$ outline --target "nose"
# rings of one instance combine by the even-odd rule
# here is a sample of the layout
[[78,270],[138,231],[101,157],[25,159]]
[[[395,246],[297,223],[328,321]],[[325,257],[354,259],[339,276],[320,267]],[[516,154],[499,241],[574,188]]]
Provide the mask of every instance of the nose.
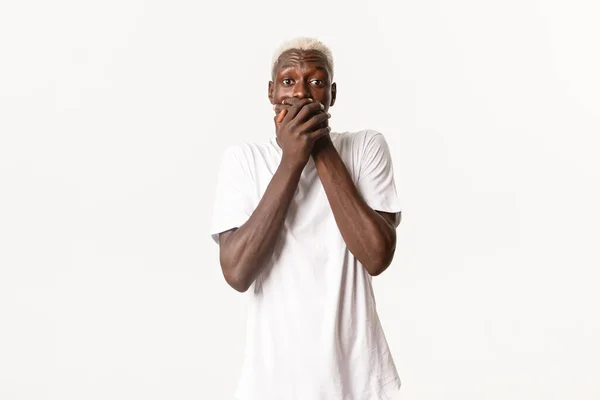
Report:
[[294,88],[294,92],[293,97],[300,98],[300,99],[304,98],[308,98],[312,96],[304,80],[298,80],[295,85]]

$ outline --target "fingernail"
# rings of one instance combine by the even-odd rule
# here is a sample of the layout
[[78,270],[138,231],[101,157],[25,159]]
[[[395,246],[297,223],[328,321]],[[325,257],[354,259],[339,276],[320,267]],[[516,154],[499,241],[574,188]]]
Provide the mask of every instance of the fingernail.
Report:
[[273,110],[277,109],[276,108],[276,104],[273,104]]
[[330,119],[331,115],[331,114],[327,112],[327,115]]

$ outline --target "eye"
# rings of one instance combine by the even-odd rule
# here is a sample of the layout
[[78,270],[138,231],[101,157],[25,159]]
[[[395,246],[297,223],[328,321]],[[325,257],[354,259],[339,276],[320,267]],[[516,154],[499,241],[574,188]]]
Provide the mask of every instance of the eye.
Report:
[[315,79],[310,82],[313,83],[313,85],[318,86],[323,86],[325,84],[324,80]]
[[283,80],[281,81],[284,86],[288,86],[292,84],[293,82],[293,80],[289,78],[283,78],[285,79],[281,79]]

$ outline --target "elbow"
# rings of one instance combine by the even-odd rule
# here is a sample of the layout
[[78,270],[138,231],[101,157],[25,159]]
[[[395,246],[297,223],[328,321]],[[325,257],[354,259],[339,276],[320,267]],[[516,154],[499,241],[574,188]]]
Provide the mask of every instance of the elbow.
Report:
[[236,271],[235,268],[223,268],[223,274],[226,281],[228,285],[238,292],[243,293],[249,289],[250,285],[249,280]]
[[380,262],[379,263],[375,263],[365,264],[364,266],[368,273],[372,276],[377,276],[384,272],[388,267],[389,267],[390,263]]
[[370,247],[371,251],[367,251],[368,254],[365,258],[367,259],[362,264],[371,276],[378,276],[386,270],[392,262],[395,254],[396,246],[396,230],[390,223],[379,238],[379,239],[372,243]]
[[222,250],[220,256],[220,264],[223,276],[227,284],[237,291],[241,293],[247,291],[250,285],[245,278],[244,274],[242,273],[243,269],[239,267],[239,263],[234,262],[235,257],[226,256],[231,253],[230,252]]
[[246,292],[249,288],[250,285],[245,284],[247,283],[241,282],[238,282],[234,283],[229,283],[230,286],[237,291],[237,292],[242,293]]
[[395,246],[384,249],[378,252],[369,260],[363,264],[369,275],[373,276],[377,276],[384,272],[391,264],[393,260],[395,252]]
[[236,241],[231,241],[231,235],[237,230],[233,230],[222,234],[219,259],[223,275],[227,284],[240,293],[246,292],[249,288],[252,282],[245,272],[247,269],[243,268],[242,263],[238,260],[243,259],[243,255],[239,254],[236,250],[240,246],[236,246]]

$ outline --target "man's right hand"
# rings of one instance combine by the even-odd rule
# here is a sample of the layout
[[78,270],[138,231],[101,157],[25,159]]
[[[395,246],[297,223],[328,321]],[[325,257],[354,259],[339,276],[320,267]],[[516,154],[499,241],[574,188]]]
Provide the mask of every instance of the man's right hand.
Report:
[[282,108],[275,118],[277,140],[283,151],[282,161],[293,167],[304,167],[309,160],[313,146],[316,140],[329,133],[330,129],[327,122],[331,116],[324,111],[322,104],[309,98],[299,99],[295,98],[284,99],[283,106],[275,105],[275,109]]

